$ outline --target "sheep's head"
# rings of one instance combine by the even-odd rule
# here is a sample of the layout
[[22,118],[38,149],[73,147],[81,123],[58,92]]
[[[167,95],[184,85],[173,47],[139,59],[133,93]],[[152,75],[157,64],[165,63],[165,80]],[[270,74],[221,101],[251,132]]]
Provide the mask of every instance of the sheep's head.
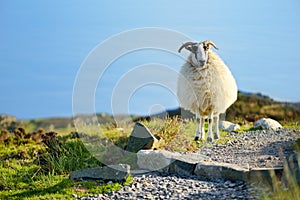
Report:
[[211,41],[209,40],[204,41],[199,43],[193,42],[188,42],[184,44],[179,48],[178,52],[180,53],[183,48],[184,48],[191,52],[191,63],[192,61],[194,65],[203,67],[207,62],[208,60],[208,52],[210,48],[210,46],[212,46],[216,49],[218,49],[216,45]]

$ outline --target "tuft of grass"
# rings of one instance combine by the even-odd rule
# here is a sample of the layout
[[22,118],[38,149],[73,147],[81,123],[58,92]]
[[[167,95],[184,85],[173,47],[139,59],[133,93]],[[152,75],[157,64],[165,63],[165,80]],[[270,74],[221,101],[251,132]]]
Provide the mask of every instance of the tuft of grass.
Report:
[[196,130],[192,130],[193,124],[192,120],[186,121],[185,122],[181,120],[177,117],[169,118],[164,119],[160,119],[156,118],[151,120],[152,121],[143,121],[142,123],[146,125],[154,135],[162,139],[163,142],[161,143],[159,148],[168,150],[172,151],[185,152],[190,151],[195,151],[198,149],[197,144],[193,141],[194,135],[194,131]]
[[298,130],[300,130],[300,126],[299,122],[284,122],[284,123],[283,127],[286,128]]
[[66,174],[70,172],[78,169],[94,167],[102,166],[103,164],[96,159],[86,148],[81,140],[76,138],[69,140],[64,143],[60,143],[59,141],[55,140],[51,141],[47,146],[47,150],[41,157],[38,161],[42,167],[43,170],[57,175]]

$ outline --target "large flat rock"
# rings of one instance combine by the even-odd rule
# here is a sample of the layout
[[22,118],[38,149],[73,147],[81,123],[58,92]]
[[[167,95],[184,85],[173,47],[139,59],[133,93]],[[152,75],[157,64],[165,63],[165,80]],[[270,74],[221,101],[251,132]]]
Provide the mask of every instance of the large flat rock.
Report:
[[221,179],[234,180],[232,181],[239,180],[243,180],[241,181],[247,180],[249,170],[233,164],[216,162],[210,161],[202,161],[197,164],[194,172],[197,176],[212,179],[218,178],[216,179]]
[[96,180],[111,181],[115,182],[120,181],[124,181],[129,176],[130,172],[130,166],[126,164],[121,164],[117,165],[112,165],[96,168],[88,168],[75,171],[71,172],[69,179],[80,180],[87,180],[91,179]]
[[144,169],[146,170],[153,171],[168,172],[168,168],[172,161],[172,155],[173,153],[168,151],[162,150],[157,151],[147,150],[139,150],[137,154],[137,164],[140,169]]
[[164,150],[140,150],[137,154],[137,163],[139,168],[144,170],[153,171],[157,171],[165,173],[172,173],[185,176],[189,176],[193,175],[210,179],[221,179],[235,181],[239,180],[247,182],[255,182],[270,185],[274,177],[278,179],[282,179],[283,168],[277,168],[276,169],[270,168],[260,168],[250,169],[239,166],[240,165],[219,162],[211,161],[209,157],[202,155],[198,153],[184,153],[172,152]]
[[157,171],[169,173],[173,173],[181,175],[186,175],[186,176],[194,174],[194,170],[197,163],[204,160],[209,160],[209,158],[205,156],[201,155],[197,153],[184,153],[172,152],[164,150],[158,150],[154,151],[150,150],[140,150],[137,154],[137,163],[139,167],[139,168],[151,171]]

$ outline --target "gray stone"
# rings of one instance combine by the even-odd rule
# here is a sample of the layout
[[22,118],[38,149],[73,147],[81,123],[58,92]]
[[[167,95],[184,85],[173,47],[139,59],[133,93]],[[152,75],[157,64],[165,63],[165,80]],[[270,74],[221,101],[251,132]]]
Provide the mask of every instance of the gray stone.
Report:
[[91,179],[96,180],[113,181],[113,182],[126,180],[130,173],[130,166],[126,164],[121,164],[117,165],[112,165],[96,168],[88,168],[75,171],[71,172],[69,179],[82,180],[87,180]]
[[296,181],[300,186],[300,168],[299,164],[300,164],[299,158],[299,153],[295,152],[293,154],[292,153],[288,159],[287,158],[288,164],[287,162],[290,171],[290,175],[295,176]]
[[147,127],[140,123],[136,123],[132,132],[129,138],[128,144],[127,145],[126,150],[132,152],[137,152],[142,149],[154,149],[158,148],[159,144],[159,139],[158,141],[152,133],[151,133]]
[[172,159],[172,152],[167,151],[163,150],[156,151],[148,150],[140,150],[137,154],[137,163],[139,167],[139,168],[151,171],[169,172],[168,171],[168,167],[171,163]]
[[255,122],[253,127],[255,128],[270,129],[275,130],[283,127],[282,126],[278,121],[277,123],[277,121],[270,118],[263,118],[261,119],[260,119]]
[[[274,180],[282,180],[283,168],[252,168],[249,172],[247,177],[246,177],[245,181],[255,183],[263,184],[264,186],[271,187],[271,189],[274,185],[273,184]],[[275,189],[274,187],[273,189]]]
[[219,127],[221,130],[229,132],[236,131],[240,130],[240,126],[237,124],[232,123],[228,121],[220,121],[219,123]]
[[196,164],[201,161],[206,160],[206,161],[210,160],[207,156],[201,155],[198,153],[184,153],[172,152],[164,150],[158,150],[154,151],[150,150],[140,150],[137,154],[137,161],[139,168],[148,170],[153,171],[157,171],[169,173],[174,173],[180,175],[192,175]]
[[197,176],[201,177],[205,177],[210,179],[219,178],[223,179],[236,181],[237,180],[241,180],[243,181],[247,179],[248,174],[248,170],[233,164],[224,163],[209,161],[211,162],[203,161],[197,164],[194,172]]
[[186,176],[190,176],[194,174],[194,171],[197,163],[203,161],[207,161],[211,159],[207,157],[199,154],[200,153],[173,153],[172,156],[172,161],[170,165],[169,166],[169,173],[174,173],[180,175]]
[[178,160],[176,160],[170,164],[169,167],[169,173],[172,173],[185,176],[189,176],[193,175],[196,164],[195,163],[191,163]]

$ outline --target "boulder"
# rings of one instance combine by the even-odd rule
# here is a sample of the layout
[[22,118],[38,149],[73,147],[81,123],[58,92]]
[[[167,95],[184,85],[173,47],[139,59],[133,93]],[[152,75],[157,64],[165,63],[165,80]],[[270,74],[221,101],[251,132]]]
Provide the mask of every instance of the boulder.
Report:
[[149,130],[146,126],[140,123],[136,123],[132,132],[129,138],[128,145],[127,143],[126,151],[135,152],[137,152],[142,149],[157,149],[159,145],[159,140],[155,138],[155,137]]
[[278,121],[277,123],[277,121],[270,118],[262,118],[258,120],[254,123],[254,128],[270,129],[275,130],[283,127],[282,126]]
[[240,130],[240,125],[232,123],[228,121],[219,121],[219,128],[224,131],[229,132],[236,131]]
[[197,164],[194,172],[197,176],[202,177],[204,177],[210,179],[216,179],[214,178],[221,179],[231,180],[233,181],[240,180],[244,181],[248,179],[248,176],[249,170],[248,170],[236,165],[227,163],[222,163],[210,161],[209,162],[205,161],[202,161]]
[[88,168],[75,171],[71,172],[69,178],[73,180],[90,180],[90,179],[94,180],[113,181],[113,182],[122,181],[126,180],[130,173],[130,166],[126,164],[120,164],[118,165],[110,165],[102,167],[96,168]]

